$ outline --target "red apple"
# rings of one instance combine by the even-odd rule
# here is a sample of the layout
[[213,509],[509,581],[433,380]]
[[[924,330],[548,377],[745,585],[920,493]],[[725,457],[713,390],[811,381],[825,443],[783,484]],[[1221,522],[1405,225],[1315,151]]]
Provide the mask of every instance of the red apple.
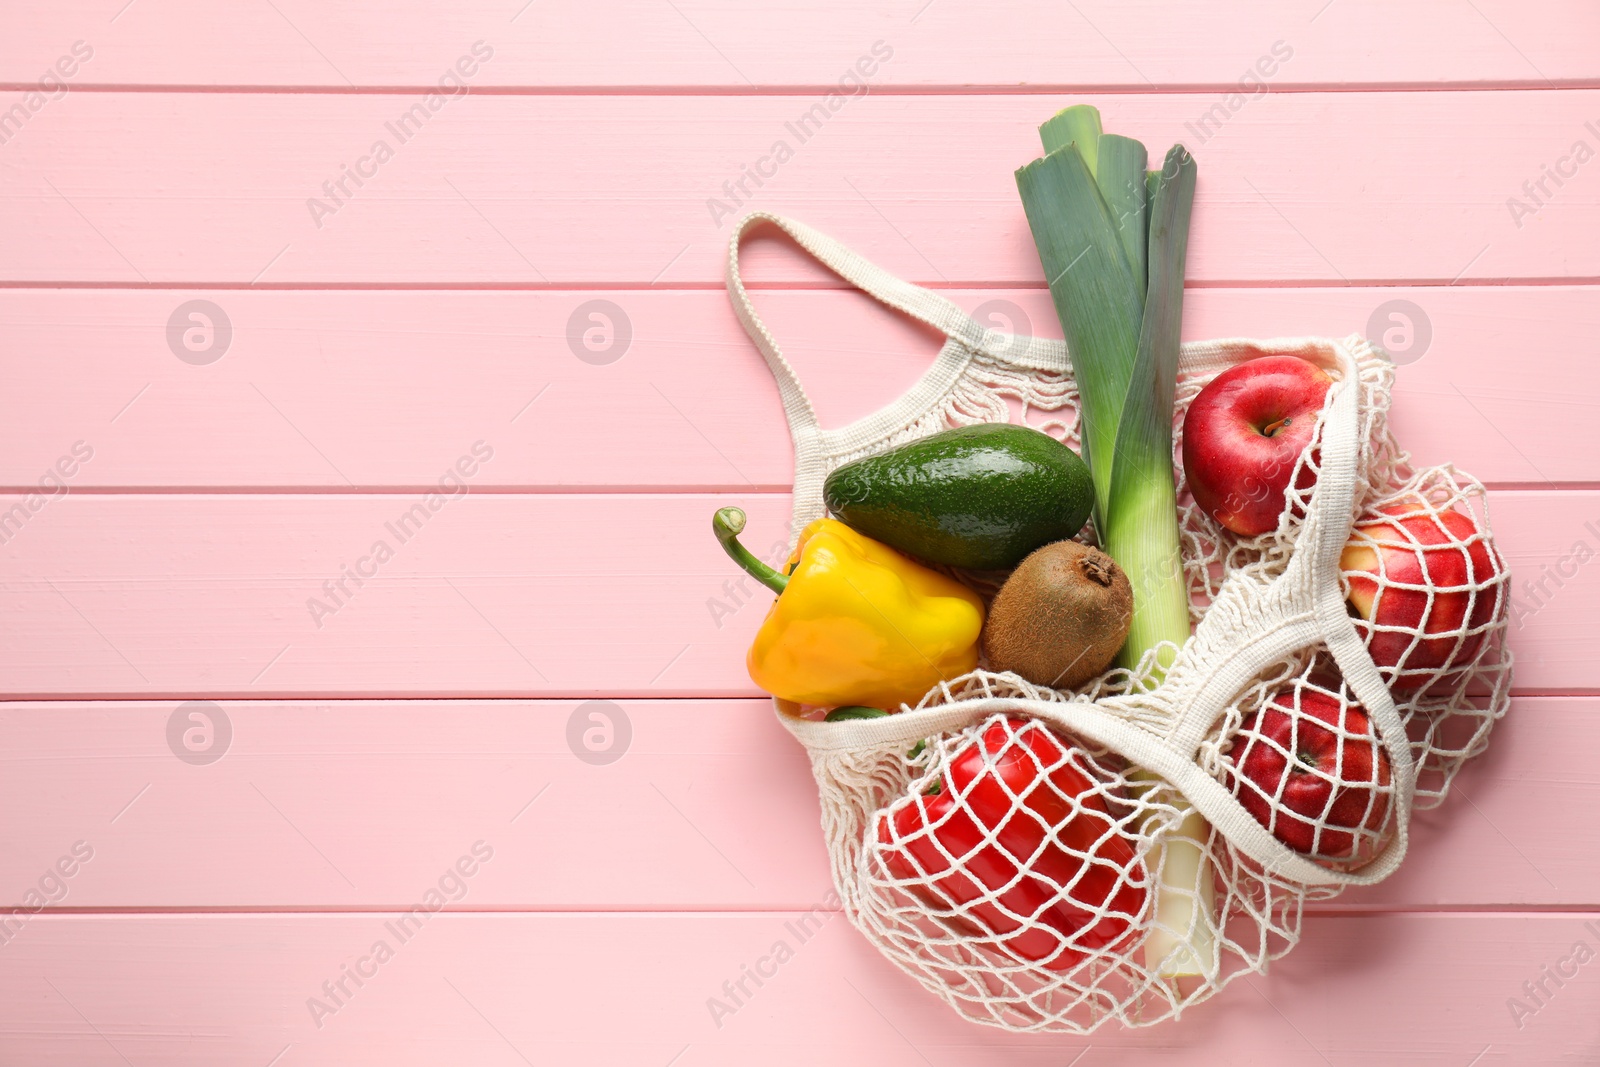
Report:
[[1288,847],[1323,863],[1354,867],[1369,861],[1383,844],[1391,803],[1391,765],[1364,710],[1313,688],[1300,688],[1276,694],[1267,704],[1244,720],[1228,757],[1235,770],[1233,791],[1250,814]]
[[[1301,454],[1311,441],[1316,421],[1332,379],[1316,365],[1295,356],[1267,356],[1240,363],[1215,377],[1192,402],[1184,419],[1182,457],[1187,484],[1197,504],[1230,531],[1243,536],[1255,536],[1275,529],[1285,506],[1285,494]],[[1296,488],[1309,489],[1314,477],[1309,469],[1303,471]]]
[[1392,688],[1403,690],[1421,688],[1454,668],[1470,663],[1482,647],[1485,627],[1499,615],[1503,565],[1473,518],[1460,510],[1438,508],[1419,495],[1411,495],[1378,509],[1379,520],[1358,524],[1341,555],[1340,566],[1348,588],[1347,601],[1372,658]]

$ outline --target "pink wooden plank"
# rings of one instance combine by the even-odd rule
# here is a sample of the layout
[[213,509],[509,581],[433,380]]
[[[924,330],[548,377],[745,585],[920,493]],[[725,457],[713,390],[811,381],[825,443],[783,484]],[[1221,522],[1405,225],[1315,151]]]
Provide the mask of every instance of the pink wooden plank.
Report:
[[[42,895],[53,907],[286,909],[403,907],[464,844],[483,837],[497,854],[464,903],[475,909],[687,910],[810,907],[830,881],[808,761],[761,700],[625,701],[600,709],[614,723],[605,765],[579,759],[567,738],[570,720],[599,726],[577,702],[366,702],[225,704],[203,710],[214,734],[195,738],[197,764],[176,757],[167,730],[175,714],[184,728],[207,727],[176,703],[0,704],[0,809],[18,813],[0,835],[0,907],[34,907],[41,877],[81,839],[94,853],[69,880],[47,883]],[[1463,772],[1450,803],[1415,818],[1412,851],[1399,875],[1379,887],[1349,893],[1319,910],[1478,908],[1518,905],[1600,908],[1600,859],[1571,843],[1585,838],[1599,795],[1588,755],[1600,741],[1596,698],[1518,698],[1485,756]]]
[[[729,583],[735,573],[705,526],[715,507],[737,502],[750,513],[749,544],[760,554],[781,554],[789,501],[782,495],[504,495],[463,493],[452,499],[397,495],[70,495],[40,502],[0,555],[0,631],[11,654],[0,665],[0,691],[14,697],[180,695],[257,698],[311,696],[755,696],[743,667],[743,655],[768,601],[750,600]],[[1494,528],[1517,581],[1513,642],[1520,691],[1600,688],[1592,644],[1600,572],[1588,564],[1600,535],[1600,492],[1505,491],[1493,495]],[[341,568],[372,574],[359,587]]]
[[[0,348],[23,355],[0,368],[0,485],[33,486],[80,439],[95,452],[66,482],[72,487],[410,487],[431,484],[476,439],[492,442],[496,455],[471,479],[474,488],[781,489],[791,481],[792,455],[772,380],[718,291],[497,292],[0,290]],[[1189,338],[1361,333],[1390,301],[1409,301],[1426,317],[1428,340],[1415,336],[1398,377],[1393,422],[1404,444],[1426,463],[1452,460],[1490,482],[1600,482],[1600,462],[1593,450],[1568,447],[1571,429],[1600,391],[1600,362],[1580,358],[1600,320],[1600,288],[1542,287],[1193,289],[1187,296],[1185,327]],[[938,338],[858,295],[835,291],[761,291],[758,304],[812,393],[825,425],[843,425],[893,398],[929,366]],[[228,318],[232,337],[216,362],[200,366],[179,360],[164,340],[167,320],[192,299],[211,299]],[[585,362],[568,342],[568,322],[595,299],[620,307],[632,339],[612,363]],[[1057,318],[1043,289],[952,291],[951,298],[998,325],[997,309],[1020,308],[1027,331],[1059,337]]]
[[770,9],[702,0],[665,5],[636,2],[601,6],[559,1],[521,7],[480,1],[446,6],[288,0],[226,12],[198,2],[142,5],[119,14],[120,0],[77,0],[20,10],[1,57],[0,78],[33,83],[76,38],[94,43],[94,57],[69,79],[72,85],[275,85],[344,87],[433,84],[467,44],[481,38],[495,47],[493,59],[471,80],[474,86],[580,86],[831,87],[877,39],[892,45],[894,56],[870,81],[881,88],[1103,86],[1143,91],[1203,85],[1233,87],[1281,39],[1288,61],[1266,64],[1266,84],[1279,88],[1373,83],[1387,85],[1592,83],[1599,72],[1584,42],[1599,28],[1591,8],[1568,2],[1515,5],[1504,0],[1480,0],[1459,18],[1442,19],[1369,0],[1353,0],[1326,11],[1318,0],[1279,4],[1255,0],[1204,13],[1149,0],[1119,5],[1100,0],[1055,8],[1020,3],[947,2],[872,8],[836,0]]
[[[574,714],[581,731],[605,726],[577,703],[423,702],[235,705],[204,712],[222,732],[189,763],[175,756],[166,731],[176,703],[129,705],[0,705],[8,772],[0,790],[36,816],[7,826],[0,860],[0,885],[16,905],[63,849],[82,837],[96,850],[59,904],[71,907],[339,907],[403,905],[467,844],[482,837],[496,848],[496,860],[472,886],[472,908],[610,909],[808,908],[829,884],[814,787],[805,754],[772,719],[770,702],[701,700],[610,703],[600,708],[614,731],[592,764],[577,757],[567,735]],[[85,732],[61,733],[69,721]]]
[[[741,1065],[808,1065],[825,1062],[913,1065],[1108,1063],[1140,1067],[1177,1062],[1269,1067],[1286,1062],[1580,1065],[1593,1063],[1600,1050],[1594,1022],[1600,994],[1594,915],[1328,917],[1307,922],[1304,942],[1266,977],[1242,981],[1177,1023],[1142,1031],[1103,1030],[1090,1038],[1007,1035],[967,1023],[886,963],[837,915],[802,943],[788,928],[796,914],[770,913],[734,916],[436,915],[402,944],[385,927],[388,915],[35,917],[5,949],[0,1046],[9,1062],[74,1065],[259,1063],[338,1064],[535,1063]],[[773,950],[783,940],[793,954],[718,1027],[706,1002]],[[1517,1025],[1507,1002],[1562,960],[1571,975]],[[317,1028],[307,1001],[357,965],[370,973]],[[392,949],[386,963],[372,963],[380,939]],[[1587,963],[1574,963],[1577,943],[1588,945]]]
[[[406,95],[67,93],[7,142],[0,174],[0,282],[504,285],[720,284],[730,213],[753,206],[791,214],[836,235],[898,275],[950,285],[1036,284],[1040,275],[1011,172],[1038,153],[1036,124],[1079,95],[866,96],[790,132],[812,105],[805,96],[438,98],[434,113]],[[1600,90],[1489,93],[1273,93],[1251,103],[1207,135],[1189,130],[1216,100],[1209,94],[1141,94],[1095,98],[1111,128],[1142,138],[1159,153],[1178,139],[1191,143],[1201,166],[1189,270],[1196,283],[1579,280],[1600,278],[1600,249],[1583,237],[1600,225],[1600,185],[1574,164],[1573,147],[1600,111]],[[1492,132],[1494,147],[1451,173],[1447,193],[1419,178]],[[760,251],[750,259],[753,277],[766,281],[814,278],[815,273]],[[408,132],[389,129],[412,105],[429,117]],[[761,167],[771,179],[735,192],[743,167]],[[1549,164],[1573,174],[1558,189],[1540,169]],[[366,171],[361,187],[342,177],[344,165]],[[322,187],[345,179],[343,194]]]

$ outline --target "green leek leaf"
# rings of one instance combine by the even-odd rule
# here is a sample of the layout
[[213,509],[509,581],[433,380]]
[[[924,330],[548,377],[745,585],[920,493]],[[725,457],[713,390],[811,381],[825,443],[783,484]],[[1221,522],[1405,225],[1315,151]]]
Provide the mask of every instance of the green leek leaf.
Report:
[[1076,143],[1091,175],[1097,174],[1098,166],[1098,152],[1097,143],[1102,133],[1101,116],[1097,109],[1089,105],[1074,105],[1059,112],[1040,127],[1039,131],[1046,155]]
[[1137,353],[1144,307],[1115,224],[1077,145],[1071,144],[1017,170],[1016,180],[1063,329],[1080,394],[1083,452],[1094,479],[1096,494],[1096,528],[1103,531],[1109,505],[1117,427]]
[[1103,134],[1098,141],[1099,161],[1095,179],[1119,234],[1141,301],[1145,298],[1146,283],[1147,205],[1146,181],[1147,151],[1141,142],[1117,135]]
[[1110,499],[1113,503],[1103,545],[1130,577],[1136,609],[1123,656],[1124,666],[1133,666],[1142,652],[1165,640],[1181,646],[1189,635],[1188,595],[1182,569],[1173,468],[1173,414],[1180,339],[1187,239],[1197,168],[1186,150],[1178,144],[1168,154],[1150,211],[1150,277],[1137,355],[1117,429]]

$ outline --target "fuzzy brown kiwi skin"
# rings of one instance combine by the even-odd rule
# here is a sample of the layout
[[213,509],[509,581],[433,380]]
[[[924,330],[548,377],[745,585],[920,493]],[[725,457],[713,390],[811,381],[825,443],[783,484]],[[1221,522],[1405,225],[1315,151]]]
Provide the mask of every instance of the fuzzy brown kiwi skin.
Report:
[[1133,598],[1131,585],[1122,569],[1105,553],[1073,541],[1058,541],[1035,550],[1017,566],[992,603],[981,636],[991,670],[1014,672],[1034,684],[1059,689],[1076,689],[1108,668],[1125,642],[1131,620]]

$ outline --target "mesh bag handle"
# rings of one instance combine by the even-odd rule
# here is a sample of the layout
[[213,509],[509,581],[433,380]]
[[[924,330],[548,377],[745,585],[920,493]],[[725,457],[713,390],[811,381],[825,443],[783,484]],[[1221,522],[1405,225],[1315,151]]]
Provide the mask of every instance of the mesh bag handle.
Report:
[[796,221],[766,212],[755,212],[742,217],[730,239],[725,279],[735,314],[763,356],[776,379],[792,427],[818,428],[815,413],[794,371],[754,307],[742,278],[739,258],[744,239],[752,228],[769,223],[790,236],[811,256],[841,278],[885,305],[905,314],[974,349],[985,348],[985,331],[954,303],[932,291],[901,280],[830,237]]
[[[899,279],[832,238],[801,223],[764,211],[743,216],[731,236],[725,270],[726,285],[735,315],[760,352],[776,382],[785,411],[796,455],[795,500],[820,500],[828,455],[879,439],[892,427],[913,420],[948,390],[960,376],[974,351],[988,351],[985,330],[951,301],[931,291]],[[842,430],[822,429],[805,389],[751,300],[741,274],[740,253],[748,232],[763,224],[771,224],[795,240],[803,250],[835,274],[888,307],[903,313],[945,334],[946,341],[933,365],[912,389],[884,409]],[[797,521],[791,533],[792,544],[804,522]]]

